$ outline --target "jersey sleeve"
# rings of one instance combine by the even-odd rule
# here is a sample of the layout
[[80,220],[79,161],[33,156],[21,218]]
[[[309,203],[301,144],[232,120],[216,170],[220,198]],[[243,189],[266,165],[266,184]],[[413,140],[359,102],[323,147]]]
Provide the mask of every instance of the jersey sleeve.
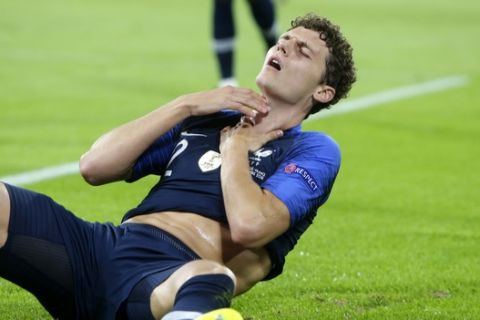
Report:
[[296,144],[282,161],[274,174],[267,179],[261,186],[271,192],[287,206],[290,214],[290,226],[295,225],[307,215],[313,211],[314,212],[327,200],[340,167],[341,156],[339,148],[335,141],[327,136],[323,135],[314,135],[295,143]]
[[178,124],[160,137],[148,148],[139,157],[134,164],[131,177],[125,180],[127,182],[133,182],[150,174],[162,175],[174,149],[176,141],[181,129],[181,124]]

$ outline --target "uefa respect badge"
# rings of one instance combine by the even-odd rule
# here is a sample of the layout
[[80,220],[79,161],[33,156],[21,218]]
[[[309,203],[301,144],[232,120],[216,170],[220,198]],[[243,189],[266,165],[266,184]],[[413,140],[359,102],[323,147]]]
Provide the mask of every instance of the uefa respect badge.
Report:
[[303,178],[303,180],[312,191],[316,191],[318,189],[318,185],[316,181],[306,168],[300,167],[293,163],[289,163],[291,164],[286,165],[284,169],[284,172],[288,174],[293,174],[302,178]]

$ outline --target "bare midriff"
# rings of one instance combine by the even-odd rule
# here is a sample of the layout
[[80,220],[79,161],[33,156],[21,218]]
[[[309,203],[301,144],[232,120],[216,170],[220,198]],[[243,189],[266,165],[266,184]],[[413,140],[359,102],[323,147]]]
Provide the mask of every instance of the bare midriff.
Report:
[[271,263],[267,251],[263,248],[247,248],[233,242],[230,235],[230,231],[228,225],[193,213],[166,211],[164,212],[150,213],[133,217],[123,223],[135,223],[152,225],[171,234],[181,241],[201,258],[215,261],[227,266],[234,272],[241,282],[245,285],[245,289],[264,278],[269,271]]

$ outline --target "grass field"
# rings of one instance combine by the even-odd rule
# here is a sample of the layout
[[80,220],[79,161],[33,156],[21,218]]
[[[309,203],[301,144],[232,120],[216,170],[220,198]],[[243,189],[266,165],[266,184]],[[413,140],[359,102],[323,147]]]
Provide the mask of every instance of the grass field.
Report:
[[[315,223],[289,256],[285,273],[275,281],[263,283],[235,301],[234,306],[250,320],[297,319],[480,319],[480,125],[480,42],[480,3],[472,0],[374,1],[339,0],[335,1],[283,0],[278,2],[279,21],[284,30],[292,17],[311,11],[326,15],[339,24],[354,45],[359,77],[350,99],[354,99],[397,87],[454,75],[467,76],[468,84],[463,87],[383,104],[377,107],[309,122],[304,128],[328,132],[340,143],[343,154],[343,164],[330,200],[320,211]],[[9,0],[0,2],[0,177],[76,160],[100,134],[117,125],[143,114],[180,94],[214,87],[217,80],[216,68],[210,48],[210,1],[179,0],[175,1]],[[118,222],[125,211],[138,203],[154,180],[150,177],[133,185],[119,184],[90,188],[77,174],[26,186],[45,193],[86,219]],[[242,85],[253,88],[255,76],[263,60],[263,46],[244,3],[236,1],[238,35],[237,74]],[[31,295],[0,279],[0,319],[49,319],[48,315]]]

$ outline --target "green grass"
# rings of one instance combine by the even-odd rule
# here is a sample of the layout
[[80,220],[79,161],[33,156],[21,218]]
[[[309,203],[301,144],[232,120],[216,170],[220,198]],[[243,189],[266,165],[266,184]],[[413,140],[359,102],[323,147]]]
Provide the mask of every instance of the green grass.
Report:
[[[477,1],[358,1],[348,0],[324,2],[298,1],[277,1],[281,26],[285,29],[293,16],[313,11],[329,16],[340,25],[353,44],[360,78],[351,95],[351,99],[391,88],[452,75],[467,75],[469,86],[387,104],[374,108],[310,122],[304,127],[327,132],[340,143],[343,154],[342,168],[330,200],[320,211],[315,223],[288,258],[284,274],[274,281],[262,283],[233,303],[249,319],[480,319],[480,202],[477,197],[480,186],[479,136],[480,102],[480,47],[478,43],[480,6]],[[145,113],[180,94],[214,87],[217,80],[216,66],[210,50],[210,1],[70,1],[48,0],[37,2],[21,0],[0,2],[0,176],[76,160],[100,134],[121,123]],[[140,200],[154,180],[150,178],[132,185],[116,184],[95,188],[89,187],[76,175],[27,186],[49,195],[86,219],[118,222],[124,212]],[[253,80],[263,60],[263,47],[244,2],[236,1],[239,35],[237,67],[239,80],[245,86],[254,88]],[[0,279],[0,314],[2,319],[48,319],[48,315],[31,295]]]

